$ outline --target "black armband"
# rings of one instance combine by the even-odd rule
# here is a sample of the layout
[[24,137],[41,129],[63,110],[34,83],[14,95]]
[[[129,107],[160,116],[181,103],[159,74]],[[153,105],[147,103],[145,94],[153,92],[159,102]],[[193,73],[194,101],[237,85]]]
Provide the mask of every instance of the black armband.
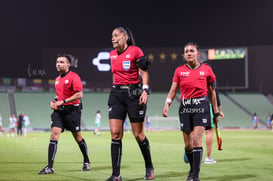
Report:
[[214,90],[215,90],[217,86],[215,85],[217,85],[216,82],[216,81],[212,83],[212,86]]
[[141,69],[145,71],[149,69],[150,62],[145,56],[141,56],[143,57],[140,57],[139,61],[137,63],[138,67]]

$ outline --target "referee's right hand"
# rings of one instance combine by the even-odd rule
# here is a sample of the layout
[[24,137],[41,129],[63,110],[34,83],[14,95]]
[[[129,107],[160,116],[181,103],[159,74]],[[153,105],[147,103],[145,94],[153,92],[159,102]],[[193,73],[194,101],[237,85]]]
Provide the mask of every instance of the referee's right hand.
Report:
[[164,117],[168,117],[167,112],[168,114],[169,109],[169,105],[170,104],[166,103],[162,111],[162,116]]
[[59,101],[53,100],[50,102],[50,106],[52,110],[57,110],[58,109],[57,102],[61,102]]

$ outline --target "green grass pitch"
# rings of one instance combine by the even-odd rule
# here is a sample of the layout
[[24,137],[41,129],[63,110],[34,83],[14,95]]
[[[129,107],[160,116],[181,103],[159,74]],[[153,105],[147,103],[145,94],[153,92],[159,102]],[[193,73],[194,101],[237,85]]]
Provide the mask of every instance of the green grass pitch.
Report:
[[[54,164],[55,174],[49,175],[38,175],[38,173],[47,163],[47,151],[50,132],[32,132],[28,134],[26,138],[22,137],[7,138],[5,134],[0,139],[0,181],[62,181],[76,181],[84,180],[93,181],[102,181],[107,179],[111,175],[110,141],[110,134],[108,131],[102,132],[101,136],[96,136],[91,132],[86,131],[82,133],[89,147],[89,154],[92,162],[91,171],[87,172],[80,171],[82,164],[82,157],[79,149],[69,132],[62,133],[58,145],[58,150]],[[202,163],[200,177],[202,181],[263,181],[273,180],[273,132],[265,130],[251,131],[253,130],[221,130],[221,135],[223,139],[223,151],[218,151],[217,146],[216,139],[214,139],[213,156],[217,162],[216,164],[208,165]],[[175,130],[173,131],[156,131],[145,133],[151,144],[152,159],[153,159],[155,170],[155,180],[161,181],[172,180],[185,180],[190,165],[183,163],[184,146],[181,131]],[[123,151],[121,173],[124,181],[135,181],[142,180],[145,172],[143,159],[137,144],[133,137],[131,132],[125,132],[123,140]],[[204,149],[203,160],[206,152],[205,145],[203,144]]]

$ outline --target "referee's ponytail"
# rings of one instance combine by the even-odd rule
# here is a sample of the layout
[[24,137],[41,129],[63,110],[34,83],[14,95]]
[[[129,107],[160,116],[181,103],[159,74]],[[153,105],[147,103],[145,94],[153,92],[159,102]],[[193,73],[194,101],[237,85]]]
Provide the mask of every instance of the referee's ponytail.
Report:
[[127,42],[126,42],[128,46],[133,45],[135,46],[136,44],[131,30],[127,27],[123,27],[119,26],[121,27],[114,28],[119,30],[128,36]]

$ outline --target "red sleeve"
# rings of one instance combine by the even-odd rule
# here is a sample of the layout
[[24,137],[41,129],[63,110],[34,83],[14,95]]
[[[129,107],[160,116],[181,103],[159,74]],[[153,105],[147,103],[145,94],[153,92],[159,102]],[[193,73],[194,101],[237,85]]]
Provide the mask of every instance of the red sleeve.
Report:
[[214,83],[216,79],[216,77],[211,68],[211,67],[208,66],[208,72],[209,74],[207,78],[207,83],[210,84]]
[[75,73],[73,80],[73,91],[78,92],[83,90],[82,83],[81,84],[81,79],[78,74]]
[[136,54],[136,56],[137,62],[140,58],[140,57],[144,56],[144,55],[143,51],[138,47],[135,47],[136,51],[135,50]]
[[179,68],[180,67],[176,68],[173,78],[173,82],[179,83],[180,81],[179,72]]

